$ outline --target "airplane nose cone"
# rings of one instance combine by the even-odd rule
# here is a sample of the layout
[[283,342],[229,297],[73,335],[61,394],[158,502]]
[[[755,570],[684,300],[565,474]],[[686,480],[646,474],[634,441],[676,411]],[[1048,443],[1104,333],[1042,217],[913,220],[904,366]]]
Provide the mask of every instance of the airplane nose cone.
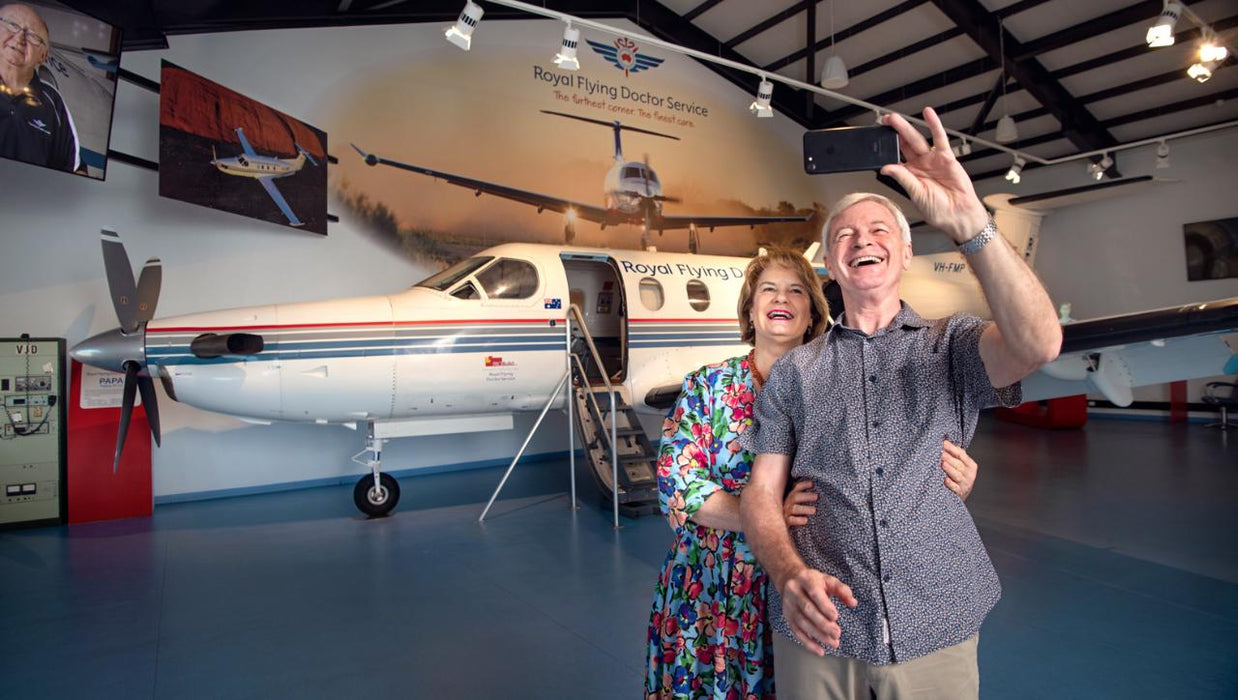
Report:
[[135,361],[144,367],[146,363],[145,354],[144,327],[132,334],[125,334],[119,328],[95,335],[74,346],[69,353],[73,358],[84,364],[103,369],[119,372],[125,372],[124,365],[126,361]]

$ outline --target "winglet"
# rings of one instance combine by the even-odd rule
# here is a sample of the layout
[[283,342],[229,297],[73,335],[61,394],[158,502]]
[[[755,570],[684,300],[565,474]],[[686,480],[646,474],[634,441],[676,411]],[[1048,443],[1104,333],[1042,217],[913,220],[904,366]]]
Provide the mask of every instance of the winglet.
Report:
[[299,153],[305,156],[305,157],[313,166],[318,166],[317,160],[309,153],[298,143],[294,142],[294,146]]

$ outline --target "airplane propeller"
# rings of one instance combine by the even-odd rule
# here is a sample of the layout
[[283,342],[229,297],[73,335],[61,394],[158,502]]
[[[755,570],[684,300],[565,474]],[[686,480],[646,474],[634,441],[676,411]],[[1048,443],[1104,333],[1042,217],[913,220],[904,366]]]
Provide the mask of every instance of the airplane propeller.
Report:
[[132,414],[135,397],[139,392],[146,407],[147,421],[157,446],[161,444],[161,432],[157,398],[152,379],[145,369],[145,326],[154,316],[162,283],[162,265],[158,258],[148,259],[135,283],[130,261],[119,235],[114,230],[102,229],[101,244],[109,290],[117,317],[120,323],[120,329],[97,335],[76,346],[72,352],[73,357],[84,363],[124,373],[120,426],[114,458],[113,471],[118,468]]

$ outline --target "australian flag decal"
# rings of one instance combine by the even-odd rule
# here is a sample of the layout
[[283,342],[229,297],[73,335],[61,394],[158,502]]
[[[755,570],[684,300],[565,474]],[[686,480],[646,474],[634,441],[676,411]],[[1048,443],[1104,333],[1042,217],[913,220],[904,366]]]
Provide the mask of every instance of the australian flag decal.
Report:
[[620,37],[611,45],[605,44],[587,39],[586,40],[592,49],[617,68],[624,71],[625,77],[632,73],[638,72],[656,67],[663,63],[664,59],[650,56],[639,52],[636,43],[626,37]]
[[559,298],[544,298],[544,309],[562,309],[561,299]]

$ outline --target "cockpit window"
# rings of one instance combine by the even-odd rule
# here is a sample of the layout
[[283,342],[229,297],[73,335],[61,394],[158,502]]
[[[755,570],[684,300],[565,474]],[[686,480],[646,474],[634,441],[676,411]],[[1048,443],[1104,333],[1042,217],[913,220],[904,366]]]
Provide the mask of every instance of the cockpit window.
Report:
[[480,299],[480,295],[472,282],[465,282],[452,292],[451,295],[456,298],[466,300],[475,300]]
[[639,166],[626,166],[622,172],[622,177],[626,179],[629,178],[645,178],[645,170]]
[[493,256],[478,256],[461,261],[445,270],[429,277],[414,286],[419,287],[426,287],[440,291],[444,291],[466,276],[493,260]]
[[532,297],[539,288],[537,272],[533,265],[525,261],[501,258],[476,276],[489,299],[522,299]]
[[247,159],[242,155],[238,155],[237,160],[240,165],[247,167],[249,165]]

